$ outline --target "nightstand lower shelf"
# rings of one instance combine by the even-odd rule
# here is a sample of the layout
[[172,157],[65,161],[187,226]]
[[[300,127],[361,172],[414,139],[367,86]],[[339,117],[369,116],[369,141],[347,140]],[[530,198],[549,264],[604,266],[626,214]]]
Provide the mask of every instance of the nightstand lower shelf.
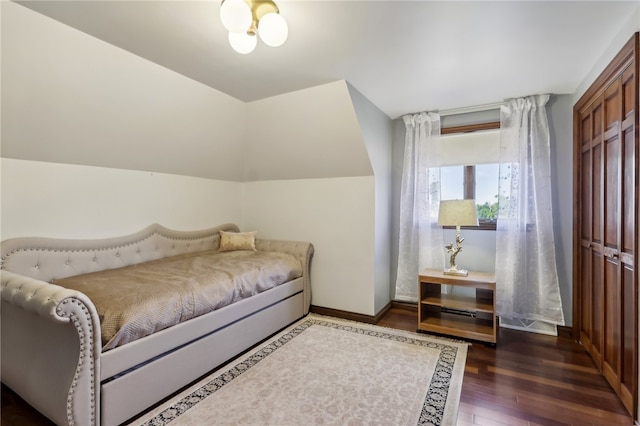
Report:
[[419,327],[420,330],[481,341],[495,343],[493,336],[493,322],[489,319],[480,319],[462,315],[443,312],[431,314],[420,322]]

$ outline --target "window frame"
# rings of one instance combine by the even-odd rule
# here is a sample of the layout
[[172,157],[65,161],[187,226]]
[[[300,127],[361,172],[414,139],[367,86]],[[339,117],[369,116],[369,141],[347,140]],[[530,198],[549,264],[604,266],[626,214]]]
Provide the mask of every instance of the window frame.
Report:
[[[441,129],[441,135],[446,135],[460,133],[469,133],[484,130],[493,130],[500,129],[500,121],[493,121],[491,122],[449,127]],[[463,186],[464,199],[475,199],[475,188],[476,182],[475,165],[471,165],[469,166],[464,166],[463,173],[464,179]],[[462,226],[461,229],[485,230],[496,231],[496,222],[478,220],[479,226]],[[455,227],[444,227],[447,229],[455,229]]]

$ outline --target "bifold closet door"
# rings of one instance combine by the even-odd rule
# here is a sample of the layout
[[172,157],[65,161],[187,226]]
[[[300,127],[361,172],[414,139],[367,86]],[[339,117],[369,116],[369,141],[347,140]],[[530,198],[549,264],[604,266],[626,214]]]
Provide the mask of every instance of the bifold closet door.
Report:
[[638,360],[638,284],[635,270],[638,246],[637,230],[638,212],[638,69],[640,40],[637,32],[574,107],[575,191],[574,266],[574,332],[630,413],[635,417],[637,408]]

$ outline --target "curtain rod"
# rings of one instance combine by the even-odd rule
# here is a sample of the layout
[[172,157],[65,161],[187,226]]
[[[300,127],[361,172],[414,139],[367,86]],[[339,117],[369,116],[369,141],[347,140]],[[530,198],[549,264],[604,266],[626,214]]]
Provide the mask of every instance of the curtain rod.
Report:
[[455,115],[467,113],[478,112],[499,109],[506,102],[496,102],[492,103],[474,106],[451,109],[439,111],[435,111],[442,117],[443,116]]

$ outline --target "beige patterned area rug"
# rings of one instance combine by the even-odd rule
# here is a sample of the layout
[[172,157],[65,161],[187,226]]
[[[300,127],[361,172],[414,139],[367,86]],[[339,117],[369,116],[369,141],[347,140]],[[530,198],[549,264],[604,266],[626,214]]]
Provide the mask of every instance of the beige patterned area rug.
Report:
[[136,421],[137,425],[163,425],[180,426],[224,424],[245,425],[455,425],[467,353],[467,344],[434,337],[311,314],[274,337]]

